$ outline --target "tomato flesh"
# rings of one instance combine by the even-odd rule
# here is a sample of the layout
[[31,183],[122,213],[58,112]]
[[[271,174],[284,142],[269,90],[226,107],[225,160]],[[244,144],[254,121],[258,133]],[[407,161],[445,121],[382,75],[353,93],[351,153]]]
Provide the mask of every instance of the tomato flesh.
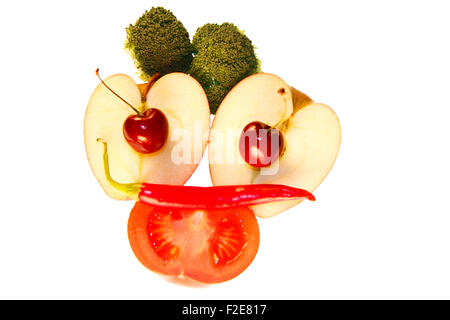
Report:
[[144,266],[152,270],[166,275],[185,276],[203,283],[215,283],[230,280],[246,269],[255,257],[259,244],[259,229],[254,213],[246,207],[215,210],[187,210],[158,208],[137,202],[130,215],[128,226],[128,233],[131,246],[136,256]]

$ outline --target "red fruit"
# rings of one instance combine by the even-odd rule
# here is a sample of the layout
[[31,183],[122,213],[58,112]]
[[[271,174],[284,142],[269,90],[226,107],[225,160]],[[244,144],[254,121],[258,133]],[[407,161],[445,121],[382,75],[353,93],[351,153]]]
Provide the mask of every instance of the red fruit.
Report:
[[[167,139],[169,130],[168,125],[168,121],[164,113],[159,110],[154,108],[148,109],[143,113],[139,112],[136,108],[124,99],[108,86],[102,79],[99,74],[99,69],[97,69],[96,74],[100,81],[107,89],[131,108],[136,114],[128,117],[125,121],[123,127],[123,133],[125,138],[131,147],[136,151],[140,153],[146,154],[155,152],[161,149],[164,145]],[[154,82],[160,77],[160,73],[155,73],[146,85],[144,90],[142,93],[142,99],[146,107],[145,101],[147,94]]]
[[253,260],[259,247],[259,228],[254,213],[246,207],[242,207],[226,209],[206,210],[191,209],[185,210],[165,208],[158,208],[137,202],[131,212],[128,224],[128,235],[131,247],[138,260],[146,267],[153,271],[174,277],[183,276],[202,283],[216,283],[226,281],[235,277],[247,268]]
[[123,126],[123,133],[126,140],[133,149],[140,153],[146,154],[155,152],[161,149],[164,145],[167,139],[169,130],[169,126],[167,118],[160,110],[154,108],[146,110],[142,115],[132,115],[127,118]]
[[269,166],[278,159],[284,147],[284,139],[280,131],[260,122],[252,122],[245,127],[241,135],[239,143],[239,150],[242,157],[249,165],[259,168]]

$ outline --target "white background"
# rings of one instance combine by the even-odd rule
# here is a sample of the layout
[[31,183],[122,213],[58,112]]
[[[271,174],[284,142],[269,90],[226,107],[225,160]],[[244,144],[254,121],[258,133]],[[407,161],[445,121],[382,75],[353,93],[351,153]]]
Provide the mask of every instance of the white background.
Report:
[[[450,298],[450,211],[449,200],[450,77],[449,6],[447,1],[175,1],[155,2],[148,1],[2,1],[0,5],[1,54],[0,65],[1,146],[0,169],[0,298],[91,298],[198,299],[433,298]],[[318,101],[331,105],[339,115],[343,131],[341,151],[333,170],[316,192],[317,203],[304,203],[272,219],[260,220],[261,238],[260,250],[254,262],[242,275],[227,283],[201,288],[184,287],[165,281],[140,265],[129,248],[126,226],[132,202],[117,202],[108,198],[97,184],[86,159],[82,132],[84,112],[91,93],[98,83],[93,71],[99,66],[104,77],[116,73],[127,73],[137,78],[132,62],[123,50],[125,27],[134,22],[145,10],[156,4],[162,4],[173,11],[192,35],[198,26],[208,22],[234,22],[254,41],[264,71],[277,74]],[[210,185],[206,157],[188,184]]]

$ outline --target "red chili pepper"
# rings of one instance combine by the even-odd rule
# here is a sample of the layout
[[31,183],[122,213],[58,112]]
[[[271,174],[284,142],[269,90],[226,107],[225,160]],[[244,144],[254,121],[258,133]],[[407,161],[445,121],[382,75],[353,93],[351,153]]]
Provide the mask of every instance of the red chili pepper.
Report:
[[186,186],[179,186],[159,184],[139,183],[122,184],[115,181],[110,175],[108,154],[107,149],[107,143],[101,139],[97,139],[104,144],[104,154],[103,156],[106,179],[114,188],[143,203],[158,207],[167,207],[185,209],[215,209],[235,207],[248,206],[278,201],[291,200],[300,200],[307,199],[315,202],[315,197],[309,192],[305,190],[287,186],[274,184],[262,184],[206,187]]
[[206,187],[184,186],[158,185],[144,183],[141,188],[138,199],[142,202],[155,206],[159,206],[195,209],[214,209],[234,207],[248,206],[270,202],[297,199],[308,199],[314,201],[314,196],[306,190],[280,185],[259,184],[251,185],[223,186]]

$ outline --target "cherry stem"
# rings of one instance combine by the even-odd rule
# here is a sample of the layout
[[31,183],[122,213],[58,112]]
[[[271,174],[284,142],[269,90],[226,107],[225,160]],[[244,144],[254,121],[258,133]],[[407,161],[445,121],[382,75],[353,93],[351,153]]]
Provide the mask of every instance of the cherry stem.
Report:
[[105,140],[101,138],[97,138],[97,142],[103,143],[104,147],[103,158],[105,175],[106,179],[111,186],[117,190],[127,195],[133,199],[137,201],[139,197],[140,190],[143,184],[139,183],[130,183],[126,184],[120,183],[114,180],[111,176],[109,164],[109,158],[108,153],[107,144]]
[[96,69],[96,74],[99,79],[104,86],[117,97],[129,106],[137,115],[141,116],[143,115],[141,112],[131,105],[131,104],[121,97],[108,86],[102,79],[99,74],[99,68]]
[[147,95],[150,89],[156,81],[162,75],[158,72],[156,72],[150,79],[146,85],[142,93],[142,99],[145,103]]

